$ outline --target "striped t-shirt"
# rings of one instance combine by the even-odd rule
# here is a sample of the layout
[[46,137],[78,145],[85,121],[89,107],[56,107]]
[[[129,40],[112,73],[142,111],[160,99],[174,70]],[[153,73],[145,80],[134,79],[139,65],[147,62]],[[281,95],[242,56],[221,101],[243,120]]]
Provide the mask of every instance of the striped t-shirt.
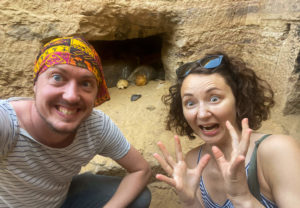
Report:
[[0,208],[12,207],[49,208],[59,207],[63,202],[66,196],[72,177],[78,174],[82,166],[85,165],[97,154],[114,159],[119,159],[126,155],[130,148],[130,145],[124,137],[116,125],[112,122],[110,118],[101,111],[93,110],[91,114],[79,127],[73,143],[64,148],[52,148],[40,143],[33,138],[23,129],[19,127],[18,120],[15,112],[8,100],[0,100]]

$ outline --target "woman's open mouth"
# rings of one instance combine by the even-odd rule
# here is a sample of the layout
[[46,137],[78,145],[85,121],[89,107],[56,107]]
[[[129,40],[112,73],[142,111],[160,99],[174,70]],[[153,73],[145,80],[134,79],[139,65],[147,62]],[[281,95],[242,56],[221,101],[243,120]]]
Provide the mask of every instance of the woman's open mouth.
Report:
[[212,125],[200,125],[200,128],[205,131],[211,131],[219,127],[219,124],[214,124]]
[[204,135],[211,136],[216,134],[219,129],[219,124],[213,124],[211,125],[199,125],[199,127],[202,131]]

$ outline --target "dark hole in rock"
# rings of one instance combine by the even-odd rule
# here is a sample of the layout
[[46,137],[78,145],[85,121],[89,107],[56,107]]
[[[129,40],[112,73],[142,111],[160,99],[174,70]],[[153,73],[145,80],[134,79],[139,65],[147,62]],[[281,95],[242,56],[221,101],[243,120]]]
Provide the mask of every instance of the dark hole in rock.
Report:
[[108,87],[115,87],[117,83],[120,79],[124,79],[128,80],[134,84],[136,77],[140,74],[145,75],[147,81],[158,79],[163,80],[165,79],[165,73],[161,59],[161,55],[162,41],[161,37],[158,35],[145,38],[130,39],[126,40],[104,41],[99,40],[97,41],[88,41],[93,45],[100,56],[102,62],[105,79]]

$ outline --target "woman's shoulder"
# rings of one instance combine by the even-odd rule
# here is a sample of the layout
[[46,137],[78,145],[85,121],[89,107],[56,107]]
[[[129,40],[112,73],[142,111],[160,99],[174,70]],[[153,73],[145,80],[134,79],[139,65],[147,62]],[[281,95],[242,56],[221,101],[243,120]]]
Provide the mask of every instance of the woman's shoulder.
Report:
[[279,134],[275,134],[269,136],[260,143],[257,152],[257,159],[261,162],[265,164],[265,163],[277,165],[279,161],[284,162],[284,161],[288,163],[290,159],[291,160],[295,160],[295,158],[300,157],[300,142],[294,138],[288,135]]
[[274,151],[282,151],[280,152],[287,150],[291,148],[299,148],[300,142],[294,138],[288,135],[280,134],[274,134],[270,135],[260,143],[259,148],[260,152],[272,153],[273,152],[274,154]]
[[281,194],[290,191],[292,193],[297,195],[300,191],[291,191],[291,190],[299,190],[298,188],[300,184],[298,178],[300,171],[300,166],[299,162],[300,154],[300,145],[299,141],[292,137],[287,135],[275,134],[276,135],[271,135],[261,142],[258,149],[257,154],[258,176],[260,183],[262,193],[268,198],[273,201],[279,202],[280,201],[285,202],[286,197]]

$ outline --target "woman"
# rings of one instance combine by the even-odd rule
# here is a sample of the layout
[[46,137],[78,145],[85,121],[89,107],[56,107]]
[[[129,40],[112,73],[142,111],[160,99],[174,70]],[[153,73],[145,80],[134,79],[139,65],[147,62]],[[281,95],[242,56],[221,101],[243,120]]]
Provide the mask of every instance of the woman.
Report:
[[273,92],[267,82],[257,77],[254,71],[246,67],[245,63],[237,58],[229,58],[225,53],[207,54],[203,59],[186,64],[177,69],[177,83],[169,88],[169,94],[163,97],[164,104],[171,105],[166,125],[168,129],[175,129],[178,134],[188,136],[191,140],[197,136],[204,140],[204,144],[189,151],[184,159],[178,136],[175,136],[176,160],[171,157],[162,142],[157,143],[164,157],[155,152],[154,156],[168,175],[157,174],[156,178],[174,187],[184,207],[296,207],[300,207],[300,147],[296,140],[287,135],[269,135],[251,131],[260,128],[262,121],[268,118],[270,108],[274,105]]

